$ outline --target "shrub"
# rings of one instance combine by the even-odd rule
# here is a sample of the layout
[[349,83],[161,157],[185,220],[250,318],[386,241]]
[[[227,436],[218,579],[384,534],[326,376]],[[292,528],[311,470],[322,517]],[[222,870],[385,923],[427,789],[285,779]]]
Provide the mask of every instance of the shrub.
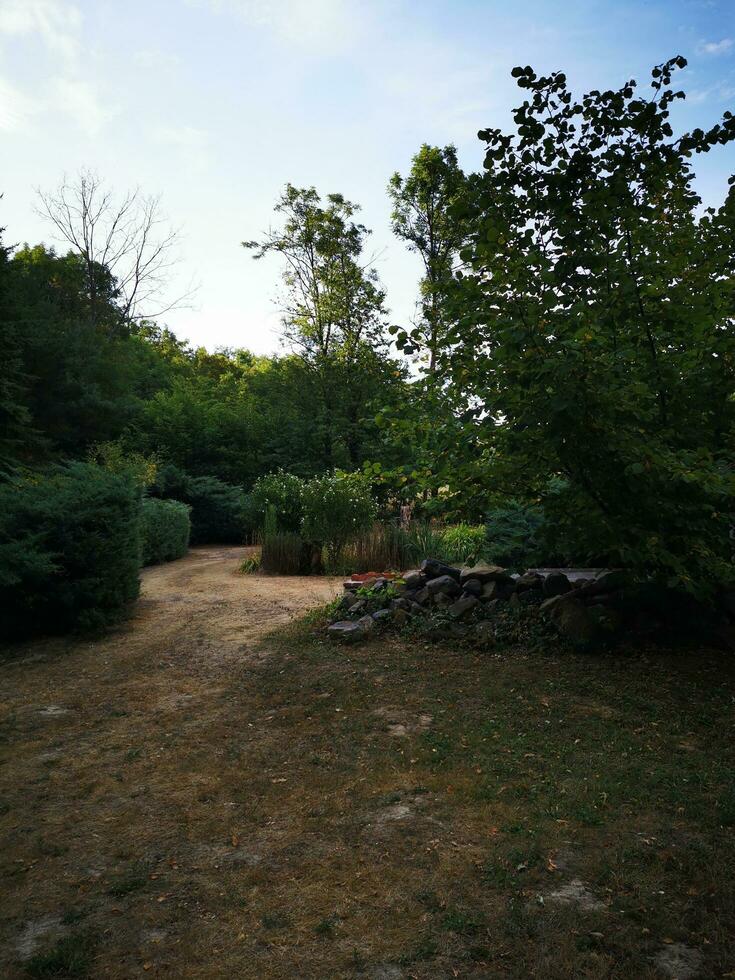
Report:
[[129,477],[117,475],[91,464],[75,463],[4,483],[0,488],[0,587],[4,604],[0,638],[12,639],[40,632],[62,633],[73,629],[99,630],[121,619],[139,591],[139,492]]
[[248,495],[240,488],[224,482],[214,477],[192,477],[175,467],[167,466],[161,469],[151,490],[158,497],[171,498],[187,504],[191,507],[191,543],[243,543],[250,529],[247,524],[248,506]]
[[358,473],[349,474],[338,471],[313,478],[306,484],[304,491],[304,515],[301,529],[305,539],[323,545],[326,549],[328,566],[335,567],[339,562],[344,546],[372,527],[377,513],[376,503],[371,493],[370,484],[366,477]]
[[541,544],[541,536],[543,532],[544,516],[542,509],[536,506],[527,506],[518,501],[510,500],[507,504],[493,508],[487,513],[486,536],[486,553],[493,562],[508,567],[523,569],[545,562]]
[[188,506],[178,501],[153,498],[143,499],[141,511],[141,564],[146,565],[170,561],[182,557],[187,552],[191,528]]
[[259,478],[254,485],[251,494],[254,514],[262,527],[268,508],[272,509],[275,515],[277,530],[296,533],[300,530],[303,517],[303,502],[305,485],[303,479],[280,470]]

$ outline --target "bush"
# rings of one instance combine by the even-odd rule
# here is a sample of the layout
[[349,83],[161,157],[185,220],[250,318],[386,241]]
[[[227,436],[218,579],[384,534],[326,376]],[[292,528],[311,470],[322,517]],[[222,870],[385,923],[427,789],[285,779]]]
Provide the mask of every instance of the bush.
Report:
[[192,477],[171,465],[161,468],[151,491],[158,497],[174,499],[190,505],[191,542],[195,544],[204,543],[243,543],[251,529],[248,525],[249,498],[241,488],[224,482],[214,477]]
[[153,498],[143,499],[141,514],[141,560],[143,565],[155,564],[174,560],[183,556],[187,552],[191,528],[188,506],[178,501]]
[[328,565],[334,567],[338,566],[344,546],[371,528],[375,520],[377,509],[367,478],[358,473],[350,474],[337,471],[312,478],[306,485],[304,491],[304,515],[302,525],[302,535],[308,540],[322,545],[326,548]]
[[541,541],[544,524],[544,514],[541,508],[536,506],[527,506],[512,499],[505,505],[493,508],[487,514],[485,551],[489,559],[500,565],[523,570],[545,562]]
[[303,505],[305,485],[303,479],[280,470],[259,478],[254,485],[251,494],[253,505],[253,511],[259,521],[259,527],[263,526],[268,508],[272,509],[275,516],[277,529],[284,532],[298,533],[301,527],[303,516]]
[[41,632],[62,633],[73,629],[98,631],[121,619],[139,592],[139,492],[129,477],[113,474],[93,464],[76,463],[14,480],[0,486],[0,583],[3,605],[0,638],[15,639]]

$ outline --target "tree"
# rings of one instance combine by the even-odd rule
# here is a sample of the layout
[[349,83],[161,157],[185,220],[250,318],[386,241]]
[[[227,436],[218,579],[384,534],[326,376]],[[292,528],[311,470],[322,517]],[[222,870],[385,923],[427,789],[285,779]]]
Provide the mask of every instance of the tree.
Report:
[[[274,209],[284,217],[283,228],[269,231],[261,241],[242,242],[259,259],[273,253],[286,260],[283,275],[285,292],[281,299],[284,339],[298,354],[317,381],[319,400],[317,424],[323,434],[323,468],[335,466],[338,443],[344,441],[350,466],[359,462],[355,431],[368,400],[375,396],[369,386],[385,372],[385,317],[384,296],[375,271],[362,255],[368,229],[352,220],[359,208],[339,194],[328,194],[324,206],[315,188],[297,188],[289,184]],[[347,428],[340,424],[340,417],[346,421]]]
[[459,322],[451,328],[440,366],[463,391],[475,434],[490,447],[492,483],[543,501],[553,518],[548,525],[578,561],[594,555],[659,574],[669,582],[704,594],[733,574],[727,531],[734,505],[735,391],[735,186],[719,209],[705,209],[693,187],[692,156],[735,140],[735,121],[728,111],[721,124],[675,137],[669,117],[673,103],[684,96],[670,87],[673,72],[687,63],[677,57],[652,71],[652,96],[640,97],[634,80],[615,91],[593,91],[574,101],[563,72],[540,78],[528,67],[512,72],[529,97],[515,112],[516,135],[489,128],[479,135],[487,144],[484,173],[473,178],[466,214],[472,233],[462,256],[469,267],[461,281]]
[[192,290],[172,300],[163,298],[172,269],[176,265],[180,233],[166,226],[160,211],[160,198],[141,195],[139,188],[117,199],[104,186],[103,181],[91,171],[82,170],[74,182],[64,179],[55,192],[39,192],[39,213],[50,221],[62,241],[68,244],[83,260],[93,325],[98,315],[100,290],[109,286],[109,278],[114,284],[114,293],[124,323],[139,318],[153,318],[183,305],[192,296]]
[[453,279],[453,271],[465,233],[458,206],[465,187],[465,177],[457,162],[456,148],[450,145],[442,149],[424,144],[413,158],[410,172],[404,179],[397,171],[390,180],[388,190],[392,205],[392,228],[395,235],[407,244],[408,248],[419,255],[423,263],[424,273],[420,286],[420,322],[410,336],[415,348],[428,351],[428,371],[432,375],[436,372],[437,354],[445,335],[448,324],[447,295]]
[[36,436],[31,427],[31,420],[26,401],[26,387],[28,380],[23,370],[16,291],[9,250],[2,244],[2,234],[4,229],[0,229],[0,347],[3,359],[3,367],[0,373],[0,478],[7,477],[15,468],[17,462],[26,447],[33,442]]

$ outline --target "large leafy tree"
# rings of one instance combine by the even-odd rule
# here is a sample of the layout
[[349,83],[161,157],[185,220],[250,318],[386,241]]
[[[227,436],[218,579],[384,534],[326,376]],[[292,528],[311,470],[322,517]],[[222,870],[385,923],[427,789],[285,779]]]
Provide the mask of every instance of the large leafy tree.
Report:
[[515,112],[516,134],[488,128],[479,135],[487,144],[484,173],[474,178],[465,215],[472,233],[462,257],[469,267],[457,295],[461,316],[442,355],[441,368],[463,392],[468,410],[476,415],[471,431],[486,442],[493,485],[543,498],[555,514],[551,525],[577,560],[595,555],[657,571],[670,582],[703,592],[732,573],[727,532],[734,502],[735,336],[735,187],[720,208],[704,208],[693,184],[692,157],[735,139],[735,121],[730,113],[714,127],[675,136],[669,112],[683,93],[671,89],[672,74],[686,62],[678,57],[653,70],[651,94],[642,96],[633,80],[618,89],[573,97],[562,72],[539,78],[529,67],[513,71],[527,98]]
[[375,271],[364,254],[368,228],[354,220],[358,208],[339,194],[329,194],[323,202],[315,188],[298,188],[289,184],[274,209],[283,220],[281,228],[269,231],[260,241],[243,242],[257,260],[274,253],[284,261],[283,280],[285,288],[280,300],[285,341],[301,359],[312,378],[317,398],[312,404],[312,422],[322,435],[322,466],[347,465],[350,469],[361,462],[360,429],[379,388],[390,384],[400,373],[387,361],[385,338],[385,298]]
[[465,232],[460,210],[457,206],[466,185],[465,176],[458,165],[456,150],[452,145],[441,148],[424,144],[413,158],[410,172],[403,178],[397,171],[389,181],[388,191],[392,207],[392,228],[395,235],[420,257],[423,268],[420,290],[419,317],[411,336],[414,348],[428,356],[427,370],[431,376],[436,372],[438,350],[444,341],[450,316],[447,300],[459,251]]

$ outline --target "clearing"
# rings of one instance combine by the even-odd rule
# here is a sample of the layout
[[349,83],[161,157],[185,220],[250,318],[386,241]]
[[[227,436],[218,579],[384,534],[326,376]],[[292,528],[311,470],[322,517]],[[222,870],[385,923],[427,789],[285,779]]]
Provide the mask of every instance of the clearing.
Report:
[[179,562],[147,570],[135,617],[104,640],[51,640],[22,645],[1,661],[0,772],[0,973],[5,977],[336,978],[671,978],[735,976],[735,673],[731,659],[712,652],[582,655],[555,649],[485,653],[390,639],[347,649],[328,645],[314,630],[314,618],[287,623],[335,594],[338,580],[242,576],[237,570],[246,548],[197,548]]

